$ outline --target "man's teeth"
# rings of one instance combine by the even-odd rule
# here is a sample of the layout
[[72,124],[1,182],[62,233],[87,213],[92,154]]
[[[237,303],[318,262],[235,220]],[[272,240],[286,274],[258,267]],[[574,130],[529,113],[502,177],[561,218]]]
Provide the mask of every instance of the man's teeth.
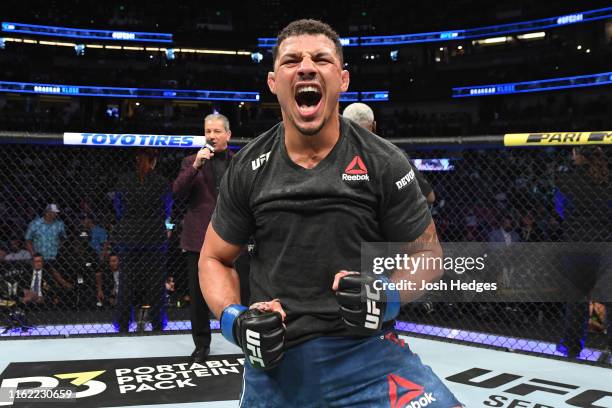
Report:
[[298,88],[297,93],[308,92],[313,92],[320,93],[319,89],[313,86],[306,86]]

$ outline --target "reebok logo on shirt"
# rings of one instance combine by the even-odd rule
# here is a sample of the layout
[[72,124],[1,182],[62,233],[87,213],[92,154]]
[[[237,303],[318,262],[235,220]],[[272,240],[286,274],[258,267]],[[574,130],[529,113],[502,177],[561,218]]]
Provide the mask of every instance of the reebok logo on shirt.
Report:
[[347,167],[342,175],[342,180],[347,181],[358,181],[362,180],[365,181],[369,181],[368,171],[361,158],[357,154],[351,161]]

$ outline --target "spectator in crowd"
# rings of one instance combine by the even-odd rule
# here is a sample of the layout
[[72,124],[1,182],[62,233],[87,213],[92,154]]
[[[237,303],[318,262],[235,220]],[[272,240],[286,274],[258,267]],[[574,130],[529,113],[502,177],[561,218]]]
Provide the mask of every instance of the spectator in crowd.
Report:
[[607,333],[606,308],[604,304],[594,301],[589,301],[589,314],[588,327],[590,331],[602,333]]
[[90,237],[89,245],[94,249],[97,254],[100,255],[102,251],[104,243],[107,241],[108,237],[107,231],[102,227],[94,223],[94,221],[91,215],[85,215],[82,219],[82,229],[87,232]]
[[518,234],[514,231],[514,221],[512,217],[508,216],[503,216],[502,221],[500,226],[489,233],[488,241],[492,243],[504,243],[510,245],[511,243],[520,242],[520,238]]
[[95,274],[98,270],[98,257],[94,250],[90,247],[90,237],[87,231],[83,230],[67,241],[66,250],[63,249],[57,262],[57,267],[62,271],[62,275],[70,282],[73,288],[64,298],[68,306],[75,309],[80,310],[92,308],[95,304]]
[[546,238],[548,242],[562,242],[564,239],[564,235],[562,221],[560,217],[556,212],[552,212],[548,218],[548,221],[546,227]]
[[10,249],[4,258],[5,261],[26,261],[31,259],[32,257],[29,251],[25,250],[22,246],[22,242],[18,239],[11,239],[10,244]]
[[207,142],[215,149],[202,148],[197,153],[186,157],[182,162],[180,172],[173,184],[173,191],[178,197],[186,199],[187,212],[182,222],[181,247],[184,251],[189,282],[190,308],[190,314],[192,333],[195,349],[190,357],[196,362],[204,361],[210,350],[211,336],[209,318],[209,309],[203,297],[198,278],[198,265],[199,255],[204,239],[206,229],[210,221],[216,203],[220,181],[228,166],[232,155],[228,147],[228,142],[231,136],[230,124],[227,118],[220,114],[212,114],[205,117],[204,122],[204,131]]
[[32,305],[40,306],[43,305],[57,304],[59,300],[52,289],[52,285],[48,278],[48,274],[44,267],[44,260],[42,255],[38,253],[34,253],[31,260],[31,273],[23,275],[25,279],[20,285],[23,290],[23,296],[20,300],[25,306]]
[[530,211],[526,211],[521,218],[521,225],[519,231],[519,238],[521,242],[539,242],[543,241],[543,233],[535,223],[533,215]]
[[[373,133],[376,133],[376,123],[372,109],[367,105],[359,102],[348,105],[343,112],[343,117],[352,120],[364,128]],[[435,198],[435,194],[431,186],[427,180],[417,168],[417,167],[413,165],[413,169],[422,193],[426,198],[429,205],[433,205]]]
[[104,305],[105,303],[111,306],[115,306],[117,303],[117,297],[119,285],[120,265],[118,254],[111,253],[108,258],[108,262],[104,262],[98,272],[96,272],[96,289],[98,304],[100,306]]
[[[597,276],[602,264],[602,254],[598,251],[595,243],[608,242],[611,228],[608,213],[608,203],[612,197],[612,185],[610,181],[607,158],[600,146],[582,146],[572,150],[573,167],[569,171],[558,174],[555,181],[557,187],[569,205],[563,211],[564,216],[565,238],[573,243],[572,250],[563,254],[563,277],[571,286],[577,297],[566,303],[564,310],[565,325],[558,349],[572,358],[579,356],[583,347],[588,325],[588,296],[594,288],[597,281]],[[608,327],[608,346],[612,351],[612,336]]]
[[30,254],[39,253],[43,256],[50,269],[54,268],[53,262],[56,260],[62,239],[67,238],[63,221],[56,219],[60,211],[56,204],[51,203],[46,206],[43,216],[35,219],[29,224],[25,235],[26,247]]
[[514,220],[509,216],[506,215],[502,218],[500,226],[489,233],[488,242],[492,243],[492,252],[497,255],[494,259],[498,262],[497,266],[498,274],[497,281],[501,288],[509,288],[514,279],[516,259],[513,255],[513,248],[512,244],[520,241],[519,235],[514,230]]
[[120,332],[128,332],[132,306],[150,306],[148,315],[154,331],[162,331],[165,275],[166,270],[167,234],[165,223],[168,209],[172,207],[168,181],[155,170],[159,152],[151,148],[141,148],[136,151],[135,162],[135,169],[120,176],[115,189],[115,205],[118,221],[116,233],[117,249],[122,265],[119,281],[117,312],[118,328]]

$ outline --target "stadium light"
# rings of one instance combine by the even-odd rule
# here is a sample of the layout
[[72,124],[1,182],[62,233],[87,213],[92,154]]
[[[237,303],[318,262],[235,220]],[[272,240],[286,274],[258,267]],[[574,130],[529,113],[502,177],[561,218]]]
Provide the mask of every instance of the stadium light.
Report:
[[496,37],[488,38],[481,40],[476,40],[475,42],[480,45],[487,45],[504,43],[508,41],[508,37],[504,36],[502,37]]
[[546,34],[545,32],[532,32],[534,33],[529,33],[518,35],[517,36],[518,39],[523,40],[540,39],[545,38]]

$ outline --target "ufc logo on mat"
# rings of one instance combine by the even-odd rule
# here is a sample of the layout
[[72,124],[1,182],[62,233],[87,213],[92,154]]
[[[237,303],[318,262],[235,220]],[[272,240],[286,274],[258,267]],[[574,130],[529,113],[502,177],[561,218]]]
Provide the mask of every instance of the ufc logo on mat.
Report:
[[246,336],[247,348],[249,352],[249,360],[253,366],[256,362],[261,368],[265,367],[265,364],[262,358],[261,349],[260,334],[249,329],[246,329]]
[[377,304],[380,299],[380,292],[374,289],[369,285],[365,285],[366,293],[367,301],[366,299],[367,309],[365,327],[371,329],[378,329],[380,326],[381,311]]

